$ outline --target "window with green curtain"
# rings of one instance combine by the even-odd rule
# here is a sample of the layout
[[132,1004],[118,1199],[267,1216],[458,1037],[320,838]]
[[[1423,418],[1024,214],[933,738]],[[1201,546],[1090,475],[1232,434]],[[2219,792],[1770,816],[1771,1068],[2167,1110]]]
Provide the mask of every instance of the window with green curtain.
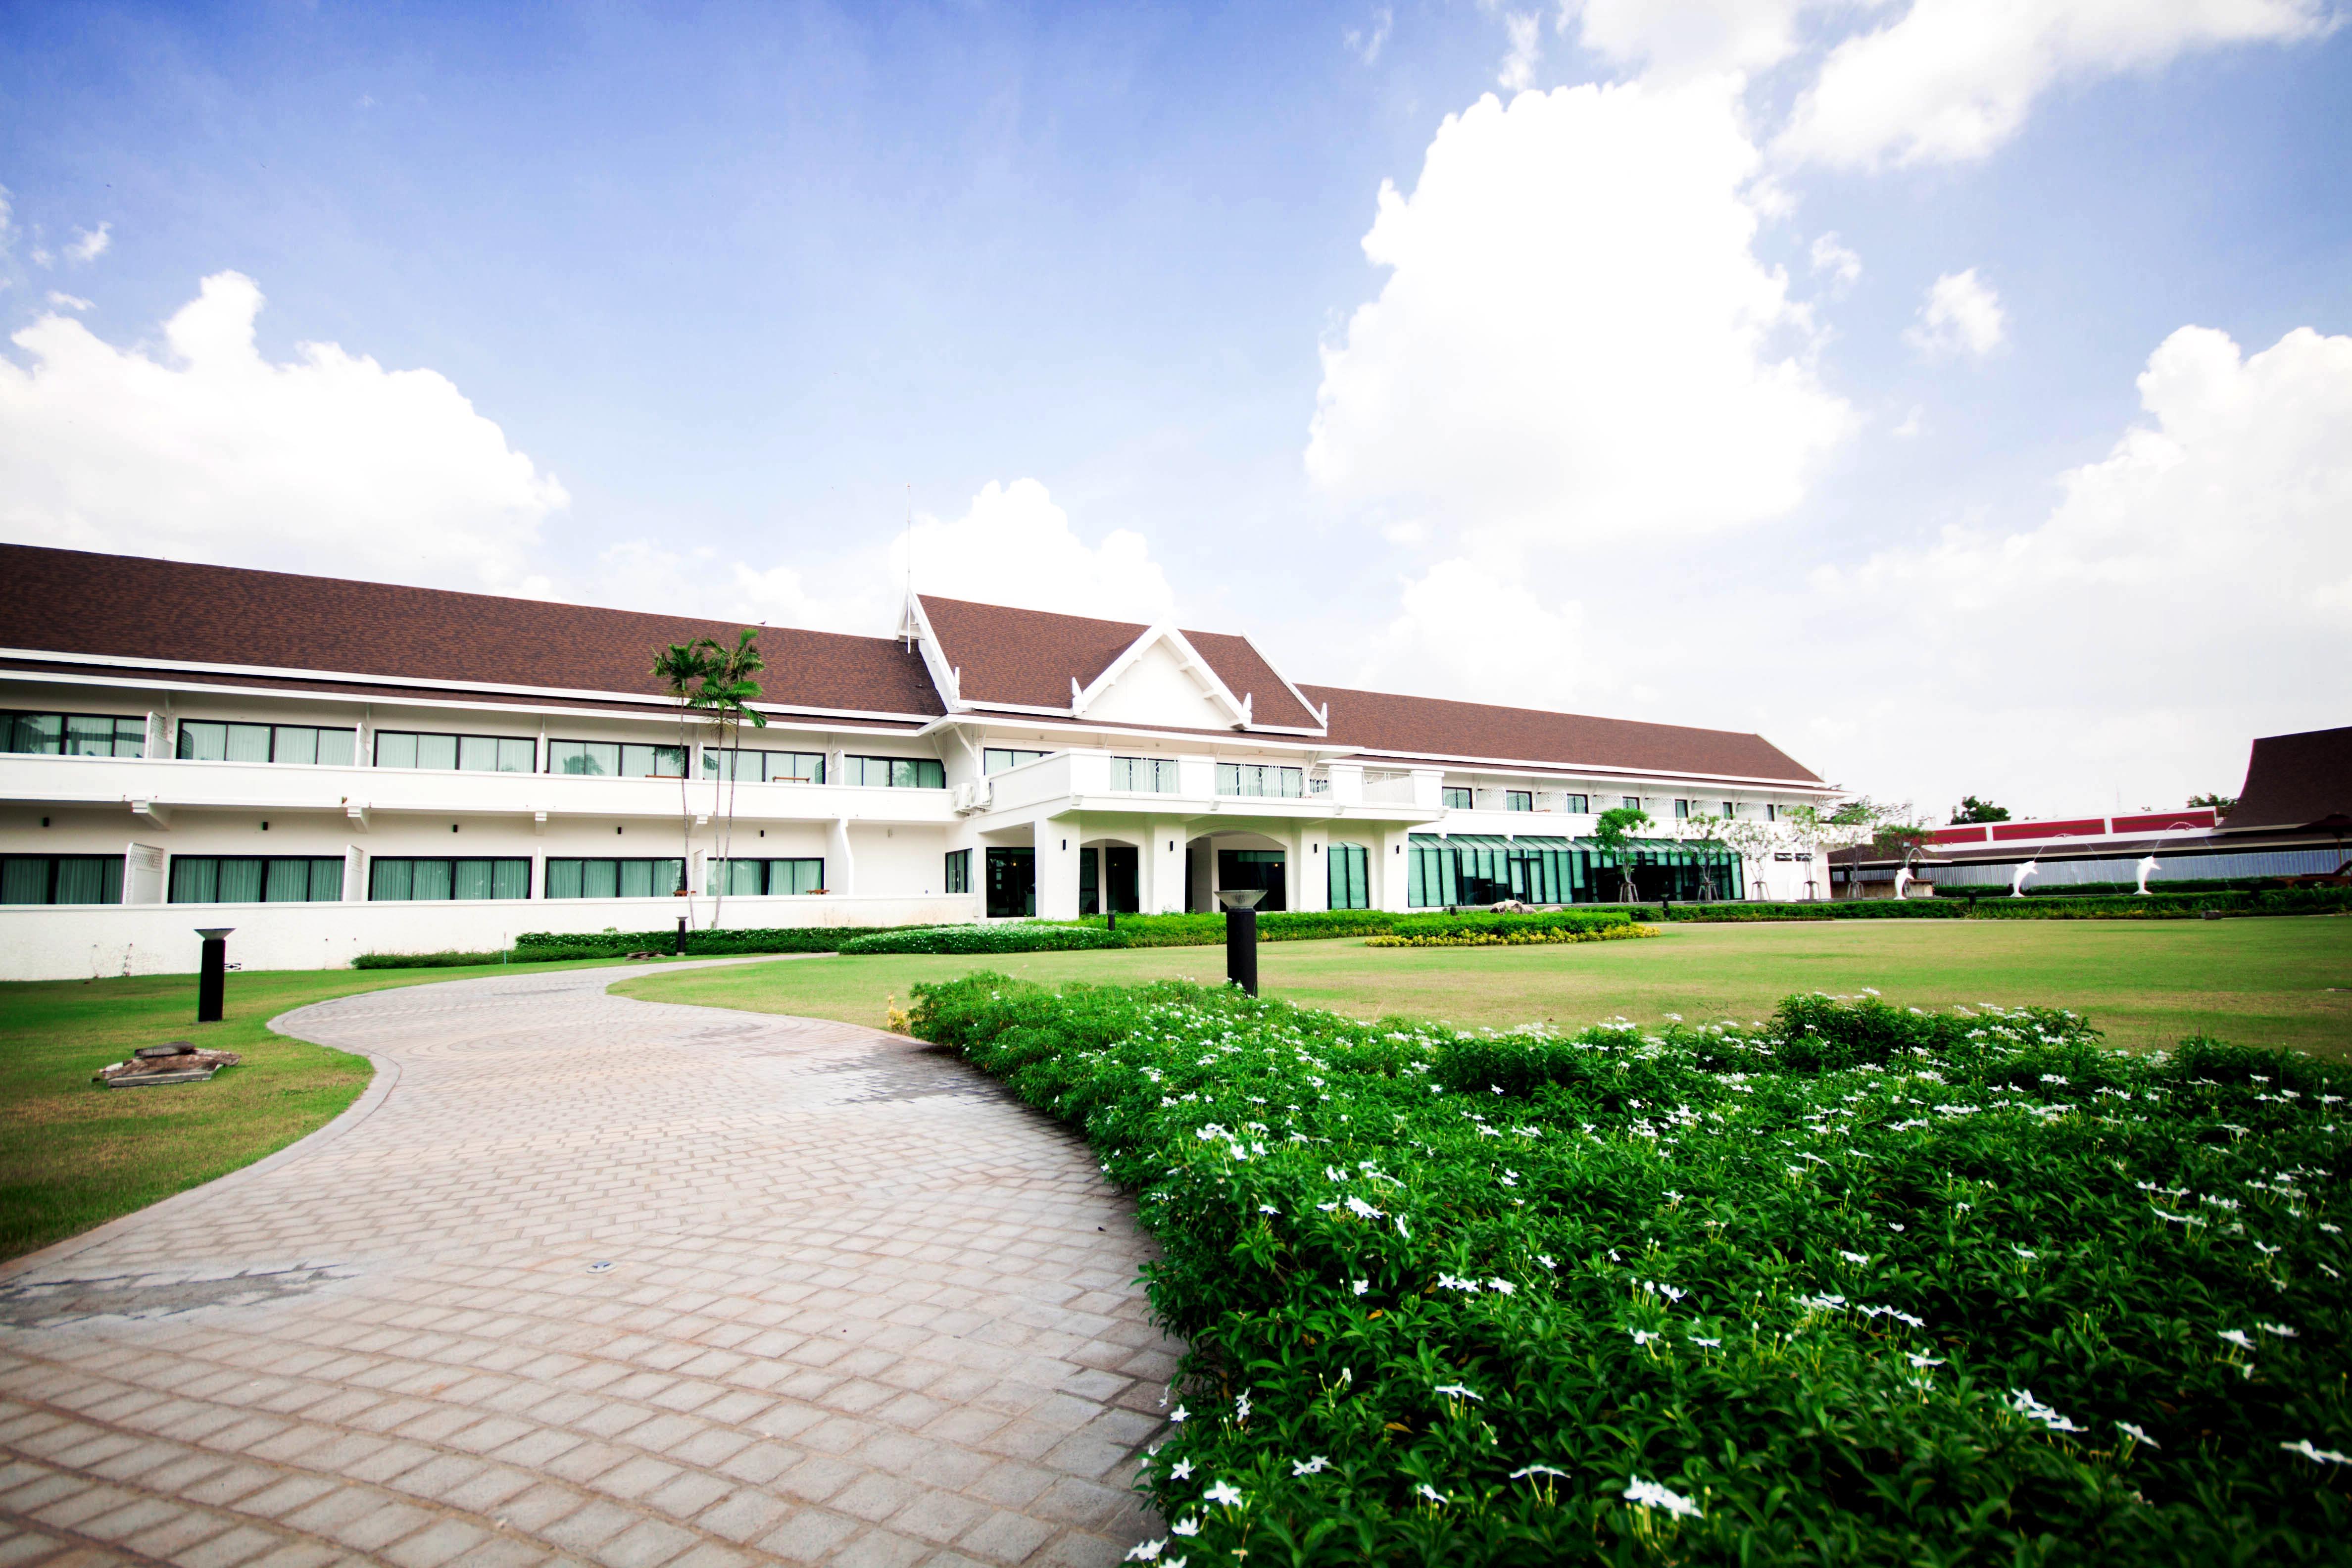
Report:
[[823,753],[768,752],[747,750],[726,752],[707,746],[702,753],[701,771],[704,777],[712,779],[731,778],[737,782],[785,782],[821,784],[824,782],[824,758]]
[[849,784],[873,787],[908,787],[945,788],[944,764],[936,759],[918,759],[859,755],[844,758]]
[[12,753],[110,757],[139,757],[144,755],[145,719],[110,716],[0,711],[0,751]]
[[530,860],[526,858],[378,857],[371,864],[370,898],[377,901],[524,899],[530,896]]
[[308,901],[310,862],[306,858],[278,858],[268,860],[264,882],[264,899],[268,901]]
[[1443,804],[1446,810],[1464,810],[1474,809],[1475,792],[1468,788],[1446,787],[1443,793]]
[[355,730],[318,726],[195,721],[180,721],[175,756],[183,760],[217,760],[236,762],[349,765],[354,757]]
[[982,752],[983,773],[991,774],[1043,759],[1049,754],[1045,751],[990,748]]
[[259,902],[264,900],[268,861],[266,858],[224,858],[220,860],[217,901],[225,903]]
[[686,747],[672,745],[624,743],[621,749],[620,775],[626,777],[653,777],[672,778],[683,776],[685,770]]
[[[777,858],[751,859],[738,858],[726,863],[730,872],[727,890],[730,896],[783,896],[818,892],[823,889],[823,858]],[[715,858],[706,864],[706,890],[716,892],[719,884],[720,862]]]
[[167,898],[173,903],[304,902],[336,901],[342,897],[343,862],[341,857],[176,856],[171,861]]
[[122,889],[123,857],[59,855],[0,857],[0,905],[121,903]]
[[621,748],[618,743],[568,740],[553,740],[549,742],[547,768],[550,773],[581,775],[618,776],[621,767]]
[[275,726],[270,760],[276,763],[314,764],[318,762],[319,731],[316,728],[297,726]]
[[1303,798],[1305,792],[1304,768],[1271,764],[1220,763],[1216,765],[1217,792],[1222,795],[1253,797]]
[[971,892],[971,851],[968,849],[947,852],[945,858],[943,891],[952,895]]
[[1534,808],[1534,797],[1532,792],[1519,791],[1506,791],[1506,809],[1514,812],[1532,812]]
[[1581,794],[1568,794],[1563,795],[1563,808],[1566,812],[1581,814],[1589,812],[1589,796]]
[[678,887],[684,861],[674,858],[551,858],[547,863],[545,898],[557,899],[671,896]]

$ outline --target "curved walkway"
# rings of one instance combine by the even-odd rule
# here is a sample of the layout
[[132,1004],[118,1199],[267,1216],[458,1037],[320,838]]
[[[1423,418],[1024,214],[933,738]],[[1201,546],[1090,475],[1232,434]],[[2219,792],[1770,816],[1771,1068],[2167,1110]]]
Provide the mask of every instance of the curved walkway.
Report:
[[1128,1488],[1139,1452],[1155,1436],[1178,1348],[1150,1325],[1135,1274],[1149,1247],[1080,1140],[921,1043],[853,1026],[612,998],[610,970],[446,983],[362,994],[289,1013],[276,1028],[377,1058],[376,1081],[345,1117],[278,1156],[0,1272],[0,1564],[38,1563],[527,1564],[1109,1563],[1150,1521]]

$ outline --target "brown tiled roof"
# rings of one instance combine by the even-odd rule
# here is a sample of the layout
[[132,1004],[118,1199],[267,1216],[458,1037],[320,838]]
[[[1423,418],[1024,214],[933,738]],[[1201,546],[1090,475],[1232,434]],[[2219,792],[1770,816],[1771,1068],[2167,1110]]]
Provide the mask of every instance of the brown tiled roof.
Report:
[[1310,701],[1328,707],[1330,740],[1367,752],[1522,761],[1566,766],[1819,784],[1820,779],[1759,735],[1412,697],[1308,686],[1302,689]]
[[959,693],[964,701],[1069,710],[1073,679],[1084,688],[1149,628],[1144,626],[949,599],[918,595],[948,666],[960,670]]
[[[1084,689],[1150,628],[1139,625],[920,595],[924,611],[950,668],[960,669],[960,696],[968,702],[1068,709],[1073,679]],[[1250,699],[1254,724],[1286,728],[1319,729],[1318,719],[1293,696],[1283,679],[1244,636],[1183,630],[1183,635],[1236,699]]]
[[[452,592],[16,545],[0,545],[0,647],[59,653],[401,678],[421,683],[467,682],[660,697],[649,667],[659,647],[709,636],[731,644],[738,627],[730,623]],[[790,707],[929,716],[945,711],[919,658],[896,640],[772,627],[761,632],[763,702]]]
[[2334,729],[2261,738],[2253,741],[2247,775],[2238,802],[2221,824],[2221,832],[2234,834],[2260,828],[2318,826],[2352,831],[2352,726]]

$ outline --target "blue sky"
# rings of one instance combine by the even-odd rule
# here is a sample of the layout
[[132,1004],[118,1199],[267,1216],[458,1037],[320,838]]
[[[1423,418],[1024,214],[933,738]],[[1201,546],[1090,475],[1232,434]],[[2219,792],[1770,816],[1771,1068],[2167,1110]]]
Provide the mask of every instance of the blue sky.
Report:
[[[904,514],[919,513],[916,574],[936,591],[1251,631],[1295,676],[1762,731],[1831,778],[1939,811],[1965,789],[2055,813],[2234,786],[2251,735],[2345,721],[2352,554],[2352,33],[2327,0],[2048,0],[2088,17],[2065,37],[1935,0],[1595,0],[1566,9],[1470,4],[1265,7],[9,6],[0,10],[0,179],[12,205],[0,321],[17,338],[0,379],[0,531],[15,539],[887,631]],[[1399,203],[1388,266],[1366,257],[1384,181]],[[2138,379],[2184,327],[2226,335],[2180,342],[2151,407]],[[1961,276],[1941,330],[1922,319],[1937,280]],[[164,325],[226,272],[207,310],[169,340]],[[1725,20],[1786,35],[1778,45],[1723,44]]]

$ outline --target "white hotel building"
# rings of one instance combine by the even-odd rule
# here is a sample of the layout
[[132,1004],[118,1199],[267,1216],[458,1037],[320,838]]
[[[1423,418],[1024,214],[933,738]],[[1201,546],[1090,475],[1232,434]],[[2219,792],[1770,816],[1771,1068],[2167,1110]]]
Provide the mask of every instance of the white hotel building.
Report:
[[0,545],[0,979],[189,971],[197,963],[196,926],[232,926],[231,957],[248,968],[340,967],[360,952],[500,949],[524,931],[650,931],[711,923],[723,871],[726,927],[877,925],[1213,908],[1219,888],[1263,887],[1266,910],[1593,901],[1619,890],[1587,839],[1598,811],[1636,802],[1661,826],[1633,870],[1644,896],[1696,896],[1703,857],[1719,897],[1811,897],[1811,847],[1789,843],[1758,862],[1677,844],[1672,825],[1688,816],[1774,818],[1833,791],[1760,736],[1294,684],[1246,638],[914,596],[894,638],[762,629],[764,728],[743,727],[734,773],[731,862],[720,859],[725,761],[707,721],[686,729],[649,670],[663,645],[735,635],[734,626],[680,617],[30,547]]

